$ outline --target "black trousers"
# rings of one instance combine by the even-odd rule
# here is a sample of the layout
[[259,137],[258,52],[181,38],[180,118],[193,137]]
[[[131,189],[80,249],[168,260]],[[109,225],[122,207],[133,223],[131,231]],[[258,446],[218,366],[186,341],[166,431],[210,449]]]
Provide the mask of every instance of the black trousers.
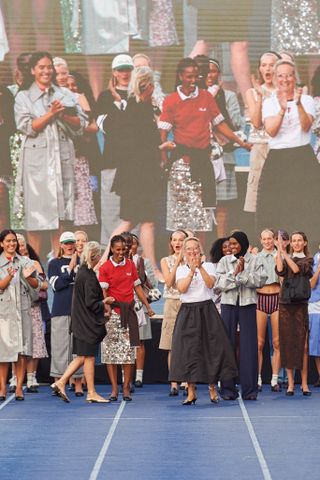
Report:
[[[236,306],[221,304],[221,315],[229,336],[231,342],[234,347],[238,322],[240,326],[240,362],[239,369],[241,389],[243,398],[250,396],[257,396],[258,390],[258,350],[257,335],[256,312],[256,304],[241,307],[237,304]],[[221,395],[237,399],[238,393],[235,383],[231,381],[221,383]]]

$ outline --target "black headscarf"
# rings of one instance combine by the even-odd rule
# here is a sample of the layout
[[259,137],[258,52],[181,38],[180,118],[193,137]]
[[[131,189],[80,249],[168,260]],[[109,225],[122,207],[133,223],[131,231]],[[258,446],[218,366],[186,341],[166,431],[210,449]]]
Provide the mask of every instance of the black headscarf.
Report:
[[249,241],[247,235],[243,232],[239,231],[235,231],[230,237],[236,239],[237,241],[241,246],[241,250],[238,254],[234,255],[238,258],[241,256],[243,256],[247,253],[249,246]]

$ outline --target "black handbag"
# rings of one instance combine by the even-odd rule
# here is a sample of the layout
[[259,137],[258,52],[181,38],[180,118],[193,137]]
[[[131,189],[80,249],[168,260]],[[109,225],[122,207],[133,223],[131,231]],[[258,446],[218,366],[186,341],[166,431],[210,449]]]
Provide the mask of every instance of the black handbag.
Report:
[[290,278],[286,278],[283,283],[282,288],[282,299],[287,302],[294,303],[303,301],[307,301],[311,295],[311,288],[309,278],[305,276],[297,275]]

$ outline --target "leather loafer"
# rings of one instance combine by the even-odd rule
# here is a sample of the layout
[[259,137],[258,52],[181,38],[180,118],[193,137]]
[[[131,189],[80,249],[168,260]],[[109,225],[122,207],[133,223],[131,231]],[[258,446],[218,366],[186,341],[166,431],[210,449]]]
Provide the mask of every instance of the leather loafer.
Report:
[[128,401],[132,401],[132,397],[130,396],[123,396],[123,401],[130,402]]
[[36,386],[32,385],[33,386],[27,387],[27,393],[38,393],[38,388]]
[[16,395],[15,398],[16,401],[24,401],[24,396],[22,395]]
[[294,396],[294,391],[286,391],[286,394],[284,395],[289,396]]
[[271,391],[274,392],[281,392],[281,390],[282,390],[280,385],[278,384],[271,386]]
[[6,400],[6,396],[5,395],[1,395],[0,398],[0,402],[5,401]]
[[139,380],[136,380],[134,383],[134,384],[136,388],[142,388],[143,386],[143,382]]
[[78,397],[83,397],[84,395],[84,393],[82,392],[75,392],[75,396]]

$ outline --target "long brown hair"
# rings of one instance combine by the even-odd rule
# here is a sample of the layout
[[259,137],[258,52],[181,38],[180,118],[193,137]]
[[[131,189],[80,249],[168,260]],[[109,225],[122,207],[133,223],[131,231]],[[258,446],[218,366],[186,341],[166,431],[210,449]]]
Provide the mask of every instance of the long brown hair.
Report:
[[292,239],[293,235],[298,235],[302,236],[303,240],[307,243],[306,244],[303,251],[304,251],[305,256],[307,257],[309,256],[308,241],[307,237],[305,233],[301,231],[295,231],[291,233],[290,238],[290,252],[291,256],[293,254],[293,250],[291,246]]

